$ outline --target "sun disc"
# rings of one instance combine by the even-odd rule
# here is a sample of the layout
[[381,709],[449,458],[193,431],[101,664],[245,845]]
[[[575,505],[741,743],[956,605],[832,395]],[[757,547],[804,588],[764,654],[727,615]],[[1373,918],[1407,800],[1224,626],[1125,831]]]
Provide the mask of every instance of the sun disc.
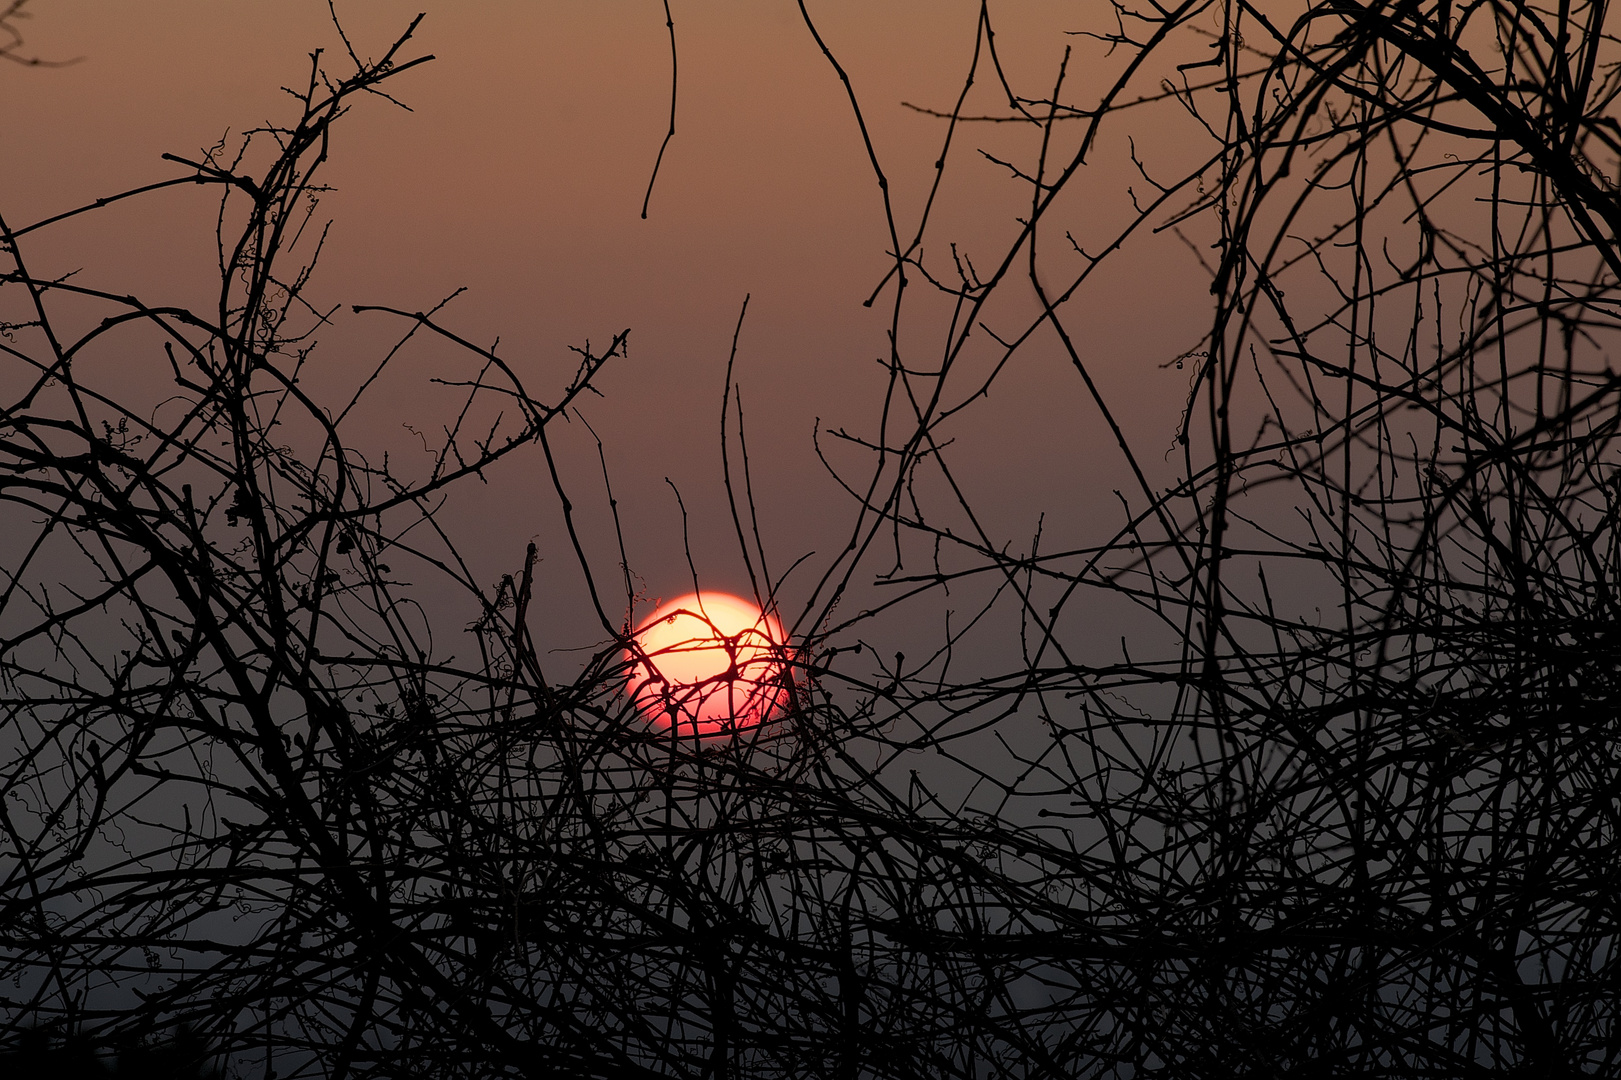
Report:
[[765,721],[786,702],[784,636],[776,618],[749,601],[728,594],[707,592],[680,597],[660,606],[634,633],[638,650],[627,650],[626,659],[634,666],[628,689],[639,710],[648,721],[684,735],[718,735],[754,727]]

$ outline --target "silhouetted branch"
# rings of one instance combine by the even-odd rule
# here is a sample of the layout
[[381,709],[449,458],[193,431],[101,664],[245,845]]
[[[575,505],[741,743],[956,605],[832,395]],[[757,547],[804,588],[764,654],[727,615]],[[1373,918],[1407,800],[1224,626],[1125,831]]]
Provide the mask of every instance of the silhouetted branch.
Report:
[[[987,2],[910,242],[854,83],[801,4],[806,29],[846,91],[885,209],[889,349],[877,422],[826,432],[862,464],[833,475],[849,499],[846,544],[793,583],[767,570],[734,367],[721,385],[722,476],[740,552],[763,605],[793,612],[776,717],[708,739],[642,719],[625,689],[647,654],[632,635],[640,595],[597,442],[618,551],[594,550],[557,458],[558,427],[628,340],[578,349],[572,376],[533,390],[509,357],[437,307],[329,306],[307,295],[321,167],[352,106],[422,60],[400,60],[416,23],[375,63],[346,43],[342,78],[314,59],[291,122],[177,161],[185,174],[16,228],[0,219],[0,540],[0,1046],[30,1054],[72,1032],[125,1051],[156,1031],[191,1031],[228,1070],[294,1076],[909,1077],[1614,1074],[1621,714],[1621,376],[1615,375],[1620,49],[1601,5],[1304,3],[1287,12],[1196,1],[1124,6],[1028,95],[1002,69]],[[1061,515],[1093,485],[1057,486],[1034,528],[975,495],[976,415],[1030,356],[1053,358],[1127,483],[1104,504]],[[194,309],[32,269],[58,223],[182,182],[218,192],[218,295]],[[572,672],[536,653],[537,545],[484,579],[450,502],[462,484],[511,459],[543,460],[601,629]],[[1209,321],[1171,356],[1099,356],[1078,302],[1156,231],[1185,240]],[[996,246],[957,244],[933,194],[960,153],[971,85],[989,76],[1029,138],[997,153],[1021,203]],[[435,340],[447,421],[411,467],[359,449],[352,435],[385,369],[414,340]],[[405,320],[397,341],[331,408],[301,380],[319,326],[356,314]],[[1176,420],[1155,431],[1107,390],[1133,361],[1132,391],[1172,378]],[[1117,145],[1134,188],[1111,218],[1086,166]],[[1107,82],[1077,89],[1083,47],[1113,52]],[[1174,133],[1174,153],[1110,134],[1136,123]]]
[[678,62],[673,17],[670,12],[668,0],[664,0],[664,6],[671,47],[671,87],[669,127],[661,145],[651,172],[641,211],[641,219],[646,219],[651,195],[665,151],[676,130],[676,111],[678,80]]

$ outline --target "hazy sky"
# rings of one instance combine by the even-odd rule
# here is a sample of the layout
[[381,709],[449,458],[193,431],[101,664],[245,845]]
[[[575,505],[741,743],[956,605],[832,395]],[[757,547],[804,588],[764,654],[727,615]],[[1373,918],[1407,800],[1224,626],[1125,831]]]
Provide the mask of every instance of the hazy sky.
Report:
[[[727,347],[744,294],[753,294],[737,357],[765,535],[779,569],[810,548],[831,556],[854,511],[813,456],[813,422],[871,435],[879,404],[889,307],[861,305],[885,271],[888,240],[877,187],[843,90],[790,1],[673,2],[681,70],[677,126],[644,222],[638,211],[668,116],[670,60],[662,6],[654,0],[338,3],[338,11],[361,54],[379,54],[422,6],[429,12],[407,54],[439,57],[392,86],[412,111],[367,101],[337,129],[321,213],[336,220],[311,296],[330,304],[385,303],[415,310],[468,287],[443,320],[474,341],[494,341],[547,391],[574,371],[568,348],[631,328],[631,357],[607,371],[585,413],[605,439],[634,564],[656,597],[687,589],[672,479],[692,512],[694,558],[707,586],[738,589],[745,583],[723,508],[716,423]],[[61,70],[0,69],[0,211],[19,224],[123,187],[180,174],[160,153],[189,154],[292,109],[279,87],[303,82],[315,47],[336,67],[341,50],[324,2],[54,2],[36,4],[28,42],[45,57],[83,59]],[[1055,543],[1091,536],[1119,516],[1111,489],[1122,484],[1111,441],[1058,350],[1039,337],[959,427],[956,465],[998,537],[1022,548],[1042,513]],[[973,51],[978,4],[959,0],[811,3],[810,10],[859,92],[905,235],[914,231],[945,126],[900,104],[950,109]],[[1149,460],[1168,450],[1187,375],[1160,366],[1198,341],[1206,300],[1193,258],[1177,240],[1159,236],[1132,248],[1072,306],[1090,361]],[[36,271],[82,268],[88,281],[149,296],[204,302],[212,263],[213,194],[179,189],[54,230],[31,250]],[[1014,235],[1029,191],[974,148],[1028,164],[1041,133],[1027,126],[966,125],[951,156],[925,255],[949,267],[948,245],[991,263]],[[582,602],[537,453],[463,496],[456,515],[492,574],[515,565],[531,536],[542,544],[542,596],[561,616],[553,645],[567,641]],[[1084,102],[1121,66],[1095,43],[1064,32],[1080,28],[1075,4],[1024,1],[992,7],[1007,73],[1021,95],[1048,96],[1065,46],[1074,46],[1066,98]],[[405,454],[448,406],[426,380],[453,362],[443,348],[410,351],[357,430],[361,442]],[[1062,222],[1085,245],[1128,207],[1125,127],[1108,128]],[[340,384],[371,365],[401,327],[382,316],[349,315],[322,339],[313,376]],[[588,531],[608,536],[593,443],[576,424],[563,445]],[[922,296],[903,328],[905,350],[920,364],[939,355],[947,308]],[[1172,113],[1144,113],[1130,129],[1146,159],[1174,165],[1181,150]],[[1006,112],[1001,90],[982,78],[966,111]],[[1030,290],[1017,284],[1000,313],[1014,330]]]

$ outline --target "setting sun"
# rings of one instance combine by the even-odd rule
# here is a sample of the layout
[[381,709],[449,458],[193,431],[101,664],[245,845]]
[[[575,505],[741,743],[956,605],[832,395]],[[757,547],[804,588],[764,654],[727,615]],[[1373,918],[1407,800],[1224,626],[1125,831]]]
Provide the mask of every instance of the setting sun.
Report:
[[629,690],[643,716],[662,727],[674,723],[680,735],[716,735],[753,727],[768,719],[786,700],[783,658],[784,636],[777,619],[749,601],[723,593],[689,594],[660,606],[640,627],[634,635],[642,655],[627,651],[627,660],[634,664]]

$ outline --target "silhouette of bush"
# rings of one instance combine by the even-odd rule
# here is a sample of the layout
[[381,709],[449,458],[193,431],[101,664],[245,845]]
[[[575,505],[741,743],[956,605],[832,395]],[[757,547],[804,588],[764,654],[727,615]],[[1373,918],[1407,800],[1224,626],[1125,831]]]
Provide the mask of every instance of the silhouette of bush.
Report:
[[[1034,147],[1009,173],[1029,199],[990,261],[936,241],[933,195],[907,229],[846,72],[802,5],[807,30],[847,94],[884,206],[890,267],[868,302],[891,304],[883,413],[875,431],[818,433],[866,456],[865,472],[836,473],[852,502],[848,545],[805,573],[792,608],[752,519],[751,479],[728,368],[721,435],[740,560],[792,635],[783,715],[727,740],[651,730],[624,695],[636,597],[624,551],[588,550],[551,439],[627,339],[578,350],[572,375],[543,391],[435,308],[353,307],[411,339],[435,340],[453,416],[421,471],[359,450],[348,437],[373,380],[347,400],[316,401],[300,376],[333,309],[307,299],[321,169],[359,103],[387,105],[417,24],[377,61],[315,59],[290,121],[177,163],[172,179],[26,226],[0,221],[0,505],[7,563],[0,584],[0,1034],[15,1070],[193,1069],[201,1047],[144,1048],[141,1037],[182,1023],[206,1034],[227,1070],[306,1076],[979,1077],[1615,1075],[1621,881],[1621,376],[1617,376],[1621,48],[1601,4],[1302,2],[1287,22],[1239,0],[1114,8],[1098,53],[1121,67],[1102,96],[1074,99],[1066,65],[1038,96],[1014,91],[982,8],[969,78],[1005,91],[1006,109],[983,117],[941,108],[943,177],[969,124],[1015,124]],[[1129,481],[1075,542],[1011,538],[952,472],[956,427],[1036,342],[1066,363]],[[1208,331],[1153,370],[1178,371],[1179,419],[1145,453],[1104,392],[1074,298],[1147,232],[1181,237],[1208,279]],[[31,266],[53,223],[179,184],[219,192],[219,302],[193,311]],[[499,461],[527,456],[548,477],[603,637],[564,675],[530,637],[536,547],[493,583],[471,570],[446,498]],[[1076,215],[1101,136],[1154,108],[1186,118],[1188,168],[1163,176],[1137,155],[1124,223]],[[901,616],[929,645],[908,659],[885,628]],[[988,313],[1016,291],[1011,334]],[[82,361],[116,348],[119,379]],[[425,603],[429,583],[473,613]],[[941,330],[921,355],[914,319]]]
[[183,1029],[170,1039],[115,1048],[78,1033],[60,1038],[41,1029],[28,1029],[20,1032],[13,1049],[0,1053],[0,1074],[11,1080],[213,1080],[220,1075],[209,1063],[211,1053],[204,1040]]

